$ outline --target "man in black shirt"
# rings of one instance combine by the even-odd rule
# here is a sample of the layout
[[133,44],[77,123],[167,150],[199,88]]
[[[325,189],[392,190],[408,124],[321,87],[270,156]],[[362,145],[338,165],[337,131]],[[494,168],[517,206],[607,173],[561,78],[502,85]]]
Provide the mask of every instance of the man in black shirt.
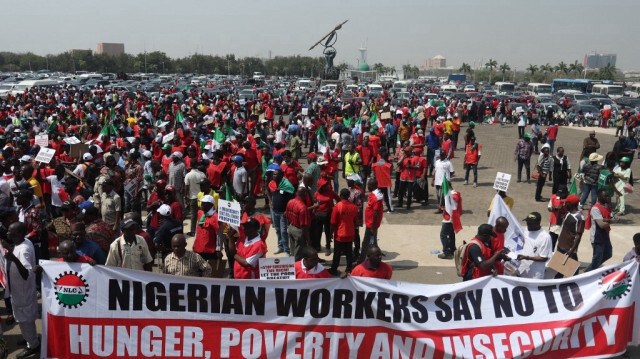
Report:
[[155,234],[154,243],[157,250],[161,251],[163,260],[172,250],[171,241],[174,235],[183,233],[183,223],[171,217],[171,208],[168,204],[163,204],[156,210],[160,216],[161,224]]

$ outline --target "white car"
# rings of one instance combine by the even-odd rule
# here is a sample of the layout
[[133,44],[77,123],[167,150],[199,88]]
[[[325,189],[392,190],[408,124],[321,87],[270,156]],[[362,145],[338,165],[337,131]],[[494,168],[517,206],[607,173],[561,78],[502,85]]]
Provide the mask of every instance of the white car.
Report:
[[464,92],[476,92],[476,89],[474,85],[466,85],[464,88]]

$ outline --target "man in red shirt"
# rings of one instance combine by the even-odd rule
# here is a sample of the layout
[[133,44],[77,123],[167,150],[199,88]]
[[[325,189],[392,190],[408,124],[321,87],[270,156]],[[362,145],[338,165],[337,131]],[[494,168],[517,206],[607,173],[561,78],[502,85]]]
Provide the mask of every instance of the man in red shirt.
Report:
[[352,267],[353,258],[352,245],[355,238],[355,223],[358,216],[358,207],[349,201],[350,193],[349,189],[343,188],[340,192],[340,202],[334,208],[331,215],[331,224],[334,236],[334,251],[332,265],[329,273],[333,275],[338,275],[337,269],[342,253],[346,256],[347,261],[346,272],[350,272]]
[[352,276],[384,279],[391,280],[393,270],[391,266],[381,261],[382,253],[379,247],[375,246],[372,246],[368,248],[366,260],[361,263],[362,264],[357,265],[351,273]]
[[198,212],[197,218],[199,219],[196,228],[196,232],[193,247],[193,251],[198,254],[204,259],[208,261],[211,261],[219,259],[219,253],[216,253],[217,249],[217,235],[219,228],[218,215],[214,208],[214,199],[211,195],[206,195],[200,200],[201,204],[201,208]]
[[382,204],[383,196],[382,191],[378,188],[378,184],[376,178],[371,178],[367,183],[367,188],[370,193],[368,197],[367,204],[364,211],[364,218],[366,227],[359,258],[357,259],[357,263],[360,263],[364,261],[368,251],[369,246],[377,246],[377,232],[382,220],[383,214],[383,202]]
[[230,252],[234,253],[234,279],[259,279],[259,259],[265,257],[267,250],[265,242],[261,239],[259,231],[260,225],[259,221],[254,218],[249,218],[246,222],[242,223],[243,231],[244,235],[238,238],[237,245],[232,238],[227,237],[229,244]]
[[299,253],[302,248],[310,245],[309,229],[311,224],[311,217],[305,201],[308,195],[308,191],[306,187],[299,187],[296,193],[296,197],[287,203],[285,213],[285,217],[289,223],[287,231],[289,242],[289,247],[291,255],[297,260],[301,260],[301,253]]
[[308,246],[304,248],[300,251],[302,259],[295,263],[295,267],[296,279],[313,279],[330,278],[330,275],[323,265],[319,263],[319,259],[317,250],[312,247]]
[[283,154],[284,162],[280,165],[283,171],[285,178],[295,186],[296,188],[299,184],[298,174],[303,172],[302,168],[298,162],[292,159],[291,151],[287,150]]
[[364,183],[367,183],[369,177],[371,173],[371,166],[374,159],[374,153],[375,151],[373,146],[369,142],[369,136],[363,138],[362,145],[356,147],[356,150],[359,154],[362,161],[361,167],[362,169],[362,175],[363,175],[362,179]]
[[388,161],[388,153],[386,149],[381,151],[380,158],[377,162],[372,165],[372,171],[376,179],[378,184],[378,188],[382,193],[389,212],[394,212],[393,206],[391,202],[391,192],[390,190],[392,185],[391,180],[391,169],[392,165]]
[[406,208],[409,209],[411,205],[413,196],[413,189],[415,177],[416,161],[413,155],[412,151],[412,147],[408,146],[404,148],[404,156],[400,160],[399,164],[400,172],[400,186],[398,198],[399,198],[398,206],[401,207],[403,206],[403,200],[406,192],[407,196],[407,204]]

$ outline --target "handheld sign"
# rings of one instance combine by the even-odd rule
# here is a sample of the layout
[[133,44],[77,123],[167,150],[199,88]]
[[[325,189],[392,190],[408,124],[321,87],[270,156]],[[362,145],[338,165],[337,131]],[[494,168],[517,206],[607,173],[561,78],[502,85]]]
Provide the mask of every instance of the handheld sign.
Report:
[[175,134],[176,133],[172,132],[171,133],[164,136],[162,142],[164,144],[168,143],[169,142],[174,139]]
[[57,150],[45,147],[42,147],[36,157],[36,162],[46,163],[50,163],[54,156],[56,151]]
[[384,120],[389,119],[393,118],[392,117],[390,112],[383,112],[381,115],[380,119]]
[[[68,137],[63,140],[68,144],[71,145],[82,143],[81,142],[77,137],[73,136],[72,137]],[[88,142],[87,144],[89,144]]]
[[259,272],[261,280],[285,280],[296,279],[295,274],[295,261],[294,257],[284,257],[280,258],[259,258]]
[[308,108],[302,108],[302,115],[306,116],[307,114],[308,116]]
[[220,199],[218,202],[218,218],[220,222],[227,223],[232,226],[236,228],[240,225],[241,217],[241,208],[240,203],[223,200]]
[[45,147],[48,146],[49,141],[48,136],[48,134],[43,134],[41,135],[36,135],[35,138],[35,144],[41,146],[41,147]]
[[500,172],[497,172],[497,174],[496,178],[494,182],[493,188],[499,191],[503,191],[506,192],[508,188],[510,181],[511,175],[509,174],[504,173]]

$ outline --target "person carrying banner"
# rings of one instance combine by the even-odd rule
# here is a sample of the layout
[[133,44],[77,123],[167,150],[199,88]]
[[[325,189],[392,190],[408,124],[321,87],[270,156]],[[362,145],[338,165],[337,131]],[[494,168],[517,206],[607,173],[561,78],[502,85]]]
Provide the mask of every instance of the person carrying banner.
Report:
[[593,249],[592,261],[584,271],[587,272],[598,268],[612,256],[612,244],[610,238],[610,225],[614,220],[611,214],[612,210],[610,205],[609,192],[607,189],[600,189],[598,192],[598,201],[590,209],[585,224],[585,229],[590,229],[590,238]]
[[234,266],[233,270],[235,279],[259,279],[259,259],[264,258],[267,252],[267,248],[265,243],[261,238],[259,233],[260,225],[259,221],[254,218],[250,218],[242,224],[244,236],[239,237],[237,243],[233,239],[230,235],[233,231],[227,232],[227,238],[229,242],[230,252],[234,254]]
[[324,266],[319,261],[318,252],[315,248],[308,246],[300,250],[301,259],[295,262],[295,269],[296,279],[315,279],[330,278],[331,276]]
[[477,235],[471,241],[467,247],[462,267],[463,281],[467,281],[487,276],[492,274],[496,262],[500,260],[509,260],[504,250],[493,253],[491,247],[493,238],[497,236],[492,225],[488,224],[483,224],[478,227]]
[[[506,192],[504,191],[497,190],[498,195],[502,198],[509,210],[512,210],[514,204],[514,200],[513,198],[508,196]],[[489,217],[491,213],[492,209],[494,205],[494,201],[495,197],[493,197],[489,207],[487,211],[487,217]]]
[[528,226],[525,232],[524,244],[522,252],[517,257],[521,261],[518,270],[521,277],[539,279],[543,279],[545,274],[545,264],[551,257],[553,253],[550,234],[541,228],[541,215],[537,212],[530,212],[524,220]]
[[357,265],[350,274],[351,276],[360,277],[364,277],[384,279],[390,280],[392,277],[393,269],[389,264],[382,262],[382,257],[383,255],[380,249],[376,244],[367,248],[366,258],[363,262]]
[[186,242],[184,234],[175,234],[171,239],[171,248],[172,252],[167,255],[164,259],[163,273],[179,276],[210,277],[212,276],[212,269],[208,262],[196,253],[186,250]]
[[105,265],[109,266],[148,271],[152,271],[153,259],[146,242],[143,237],[135,234],[139,225],[133,219],[125,219],[122,223],[122,235],[110,244],[110,248]]
[[[13,314],[23,336],[27,344],[27,349],[18,355],[18,358],[26,358],[31,356],[40,352],[40,341],[38,337],[35,322],[38,316],[38,301],[36,287],[36,273],[32,272],[36,264],[35,249],[30,240],[26,238],[28,231],[27,225],[21,222],[15,222],[9,226],[7,233],[7,239],[13,242],[13,249],[5,254],[5,258],[7,262],[7,272],[11,294],[11,301],[13,309]],[[3,246],[8,249],[11,248],[7,242],[3,242]]]

